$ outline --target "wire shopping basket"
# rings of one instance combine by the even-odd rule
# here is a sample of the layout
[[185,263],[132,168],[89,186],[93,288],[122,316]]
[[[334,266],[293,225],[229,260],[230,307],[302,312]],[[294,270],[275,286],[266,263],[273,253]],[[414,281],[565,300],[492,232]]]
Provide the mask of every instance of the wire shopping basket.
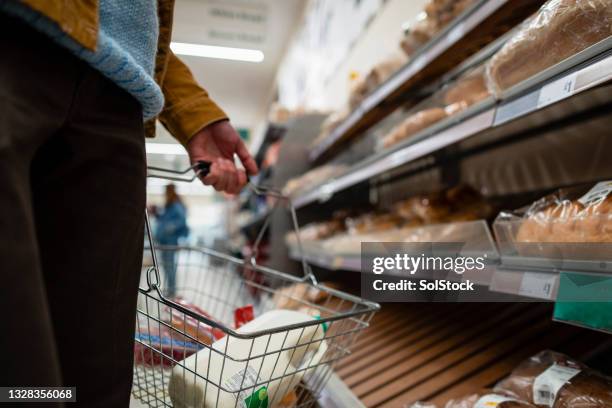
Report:
[[[317,407],[317,399],[338,360],[349,353],[359,333],[368,326],[379,305],[319,284],[305,261],[303,261],[304,277],[297,277],[255,264],[256,255],[245,261],[207,248],[154,246],[148,214],[145,213],[150,262],[144,262],[138,301],[134,355],[134,379],[132,393],[135,398],[152,407],[260,408],[271,407]],[[191,181],[208,171],[209,164],[201,162],[186,171],[169,176],[158,174],[154,176],[179,181]],[[294,209],[289,200],[272,190],[250,185],[255,194],[275,195],[278,199],[275,206],[284,201],[289,206],[300,249],[298,224]],[[161,276],[172,277],[176,282],[170,290],[162,289]],[[253,246],[258,247],[269,223],[268,217]],[[196,173],[190,178],[183,177],[191,169]],[[168,173],[166,169],[150,168],[154,171]]]

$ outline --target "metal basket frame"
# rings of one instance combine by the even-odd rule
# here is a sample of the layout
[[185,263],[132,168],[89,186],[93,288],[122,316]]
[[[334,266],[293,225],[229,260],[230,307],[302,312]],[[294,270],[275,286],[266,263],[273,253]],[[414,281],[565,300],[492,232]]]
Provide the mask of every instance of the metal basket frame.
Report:
[[[207,248],[180,246],[155,246],[147,213],[145,211],[145,224],[153,266],[143,266],[144,287],[139,287],[139,305],[136,322],[138,333],[149,334],[135,340],[142,361],[135,365],[133,395],[150,406],[172,406],[168,389],[173,371],[182,370],[184,381],[187,376],[193,376],[194,387],[204,384],[204,401],[210,388],[216,395],[216,408],[224,393],[235,396],[234,408],[245,406],[244,395],[278,382],[288,381],[286,394],[297,387],[296,398],[290,406],[300,407],[315,406],[317,396],[331,374],[336,361],[348,354],[359,333],[368,326],[371,319],[379,308],[378,304],[319,284],[308,265],[303,260],[304,276],[297,277],[255,263],[256,256],[243,260]],[[178,256],[176,265],[185,267],[184,274],[188,274],[194,267],[200,280],[213,268],[212,264],[225,266],[215,271],[220,281],[219,290],[225,286],[228,292],[236,290],[236,302],[240,299],[243,305],[248,293],[253,293],[250,300],[258,311],[272,310],[281,301],[291,301],[308,308],[316,308],[320,313],[317,319],[247,333],[241,332],[222,321],[208,317],[178,303],[163,293],[157,251],[171,251]],[[188,355],[183,351],[182,358],[175,358],[176,347],[187,343],[197,345],[196,356],[208,349],[208,365],[205,376],[200,373],[200,367],[193,369],[183,362]],[[231,312],[231,300],[220,295],[200,292],[205,287],[198,282],[193,287],[181,288],[182,293],[195,293],[203,302],[225,302]],[[200,328],[220,331],[226,340],[224,349],[216,349],[200,339]],[[243,378],[232,387],[221,382],[226,365],[244,364]],[[325,295],[325,302],[316,304],[295,293],[297,287],[288,284],[303,284]],[[274,208],[283,200],[287,200],[299,241],[299,231],[295,210],[288,199],[276,191],[250,186],[256,194],[272,194],[279,198]],[[230,345],[238,341],[250,341],[250,349],[247,355],[239,357],[232,354]],[[179,181],[192,181],[210,168],[207,164],[198,163],[190,168],[195,173],[193,178],[161,177]],[[281,352],[291,360],[302,353],[298,367],[288,364],[277,372]],[[211,360],[221,358],[223,362],[218,378],[210,370]],[[271,374],[261,377],[264,363],[277,357]],[[254,379],[247,380],[247,373],[251,364],[260,366]],[[278,403],[284,395],[279,385],[275,395],[269,396],[272,403]],[[161,337],[164,332],[170,335],[170,350],[164,350]],[[269,216],[254,243],[257,248],[269,223]],[[168,321],[167,315],[179,315],[178,328],[174,320]],[[182,260],[196,258],[197,262],[183,266]],[[287,344],[288,338],[294,338],[299,333],[296,344]],[[196,334],[188,330],[188,323],[196,325]],[[194,397],[193,406],[206,406]],[[254,351],[255,344],[260,348],[265,341],[264,351]],[[250,279],[244,276],[245,271],[259,279]],[[175,343],[174,336],[180,338],[182,343]],[[309,339],[305,335],[307,331],[313,332]],[[327,328],[321,338],[321,327]],[[185,172],[173,172],[184,176]],[[282,344],[276,344],[282,336]],[[159,172],[165,169],[152,168]]]

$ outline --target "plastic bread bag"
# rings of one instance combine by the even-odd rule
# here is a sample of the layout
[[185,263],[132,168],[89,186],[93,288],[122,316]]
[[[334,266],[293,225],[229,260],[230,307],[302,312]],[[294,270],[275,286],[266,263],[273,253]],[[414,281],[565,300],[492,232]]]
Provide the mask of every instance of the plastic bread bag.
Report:
[[438,408],[438,406],[432,403],[417,401],[419,402],[410,403],[404,406],[404,408]]
[[466,72],[445,88],[443,100],[446,106],[460,106],[464,109],[491,96],[486,83],[485,65],[481,65]]
[[602,182],[561,189],[536,201],[530,205],[514,211],[501,212],[495,221],[494,228],[497,239],[503,252],[514,251],[523,256],[562,257],[573,259],[610,258],[609,249],[612,242],[612,181],[602,181]]
[[385,149],[400,142],[409,138],[420,131],[447,117],[448,113],[444,108],[435,107],[422,110],[410,115],[401,123],[391,130],[391,132],[384,136],[382,143]]
[[536,14],[524,22],[516,34],[496,53],[487,66],[487,80],[492,93],[497,96],[503,91],[608,37],[612,34],[612,0],[548,0]]
[[472,394],[459,398],[449,400],[445,405],[444,408],[534,408],[534,405],[516,398],[487,390],[482,390],[484,391]]
[[531,357],[516,367],[510,375],[495,386],[494,390],[532,403],[539,407],[562,408],[599,408],[612,406],[612,379],[590,369],[583,364],[563,354],[551,351],[544,351]]

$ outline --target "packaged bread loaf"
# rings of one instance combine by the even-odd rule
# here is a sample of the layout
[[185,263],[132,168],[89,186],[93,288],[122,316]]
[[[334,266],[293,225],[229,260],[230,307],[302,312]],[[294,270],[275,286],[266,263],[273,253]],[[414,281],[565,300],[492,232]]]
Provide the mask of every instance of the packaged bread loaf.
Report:
[[519,30],[488,63],[487,70],[488,83],[491,90],[495,95],[528,78],[544,70],[606,38],[612,34],[612,0],[548,0],[536,14],[526,21]]
[[389,147],[406,139],[420,131],[443,119],[448,115],[444,108],[435,107],[435,108],[426,109],[413,114],[407,118],[397,126],[387,135],[383,139],[383,147]]
[[444,102],[447,106],[454,104],[460,104],[466,107],[470,106],[486,98],[490,95],[485,78],[485,69],[483,65],[477,69],[473,70],[462,76],[449,86],[447,91],[444,94]]
[[339,164],[340,165],[328,164],[313,169],[300,176],[290,179],[284,186],[282,191],[284,195],[289,196],[293,195],[298,191],[306,189],[323,181],[337,175],[346,169],[347,166]]
[[612,406],[612,379],[590,369],[583,364],[570,358],[565,355],[551,351],[543,351],[520,364],[510,375],[495,386],[494,390],[532,403],[539,407],[564,408],[600,408]]
[[502,212],[498,216],[493,227],[499,241],[514,244],[518,253],[525,256],[561,256],[575,258],[609,258],[609,245],[596,245],[612,243],[612,180],[561,189],[538,200],[529,206],[510,212]]
[[535,408],[534,405],[510,396],[488,390],[484,390],[480,392],[475,393],[459,398],[449,400],[444,406],[444,408]]
[[372,92],[376,88],[402,67],[407,61],[407,59],[405,55],[398,53],[394,53],[381,62],[375,65],[366,77],[366,88],[368,93]]
[[432,19],[427,18],[426,14],[422,14],[421,18],[409,25],[406,29],[400,45],[405,54],[409,57],[413,55],[416,51],[431,39],[436,34],[436,27]]

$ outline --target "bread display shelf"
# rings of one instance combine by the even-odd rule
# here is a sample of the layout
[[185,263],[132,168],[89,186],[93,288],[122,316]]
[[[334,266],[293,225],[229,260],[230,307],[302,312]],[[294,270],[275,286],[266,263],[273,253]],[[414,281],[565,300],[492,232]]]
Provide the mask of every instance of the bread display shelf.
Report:
[[251,228],[260,226],[264,223],[265,219],[269,216],[271,212],[269,209],[260,213],[251,215],[247,217],[238,225],[240,230],[243,230]]
[[336,193],[447,147],[477,135],[482,135],[484,140],[489,132],[500,138],[508,136],[501,130],[512,121],[512,128],[516,128],[524,120],[526,127],[533,126],[533,116],[542,112],[541,118],[537,118],[541,126],[558,121],[565,117],[580,113],[580,109],[594,109],[611,101],[612,92],[601,92],[595,99],[590,92],[597,92],[597,86],[602,88],[612,80],[612,38],[608,38],[565,61],[516,86],[520,93],[513,88],[508,91],[502,100],[496,103],[490,98],[470,107],[456,116],[452,116],[422,131],[403,143],[369,157],[355,164],[342,174],[310,189],[293,199],[295,206],[299,208],[315,202],[323,202],[328,200]]
[[501,35],[508,29],[521,21],[540,6],[541,1],[514,0],[490,0],[478,2],[463,13],[419,50],[415,54],[408,63],[362,101],[360,105],[333,131],[319,144],[311,149],[309,157],[312,162],[330,154],[337,147],[366,129],[387,115],[395,108],[406,102],[406,94],[412,91],[418,86],[433,82],[439,77],[457,66],[477,50]]

